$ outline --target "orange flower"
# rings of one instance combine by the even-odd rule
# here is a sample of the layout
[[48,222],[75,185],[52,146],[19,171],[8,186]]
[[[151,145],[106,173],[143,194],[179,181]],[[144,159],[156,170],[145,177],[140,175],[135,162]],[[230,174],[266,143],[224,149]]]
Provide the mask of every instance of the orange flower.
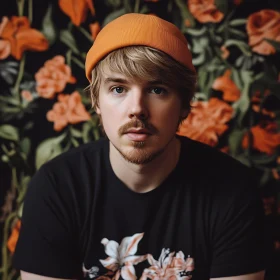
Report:
[[280,175],[277,169],[275,168],[272,169],[272,173],[273,177],[277,180],[280,180]]
[[224,16],[222,12],[218,10],[216,6],[215,5],[215,0],[189,0],[188,3],[188,7],[191,13],[198,21],[202,23],[213,22],[220,22],[223,18]]
[[89,25],[91,33],[93,39],[94,41],[97,36],[101,28],[100,29],[100,24],[97,22],[94,23]]
[[225,46],[221,46],[220,51],[221,49],[222,54],[220,55],[225,59],[227,59],[230,53],[229,51]]
[[61,94],[58,95],[58,102],[55,103],[52,110],[47,113],[47,118],[49,122],[54,122],[54,131],[60,131],[69,124],[76,124],[80,122],[90,120],[90,114],[86,110],[84,106],[81,101],[81,97],[78,91],[74,91],[71,95]]
[[188,117],[182,124],[179,129],[178,135],[186,136],[199,141],[207,144],[211,146],[215,146],[218,142],[218,136],[222,135],[229,127],[225,124],[231,119],[233,112],[233,108],[226,103],[216,98],[212,98],[208,101],[201,101],[193,102],[193,108],[190,113]]
[[[0,37],[4,39],[5,55],[10,52],[13,57],[19,60],[22,56],[24,51],[28,50],[35,51],[43,51],[48,49],[48,42],[44,35],[35,29],[31,28],[29,21],[26,17],[22,17],[12,16],[10,22],[7,17],[3,17],[2,22],[0,25]],[[3,40],[1,40],[2,47],[3,49]],[[10,47],[6,46],[9,41]]]
[[10,55],[11,51],[11,46],[9,42],[10,41],[4,40],[0,40],[0,58],[1,60],[6,58]]
[[[274,153],[276,149],[280,144],[280,134],[276,130],[276,124],[274,123],[270,123],[264,127],[257,125],[251,128],[250,132],[252,133],[253,141],[252,145],[254,149],[258,150],[258,151],[266,153],[270,155]],[[246,133],[243,138],[242,143],[243,148],[248,148],[249,142],[249,137],[248,133]]]
[[276,11],[267,9],[251,14],[248,18],[247,25],[246,27],[249,38],[249,44],[254,52],[264,55],[268,55],[273,54],[276,52],[275,48],[264,39],[269,39],[280,42],[280,13]]
[[54,98],[55,94],[59,92],[63,91],[67,83],[75,83],[76,79],[71,75],[71,68],[65,64],[65,58],[59,55],[45,62],[44,67],[40,68],[39,71],[35,74],[35,78],[37,82],[37,86],[36,89],[39,95],[44,98],[50,99]]
[[191,27],[191,23],[189,19],[187,19],[184,21],[184,25],[187,27]]
[[7,242],[7,246],[11,253],[14,253],[18,239],[19,235],[19,233],[21,225],[21,221],[19,220],[18,220],[13,228],[13,229],[9,238]]
[[22,98],[29,102],[31,102],[33,99],[33,97],[30,91],[26,90],[23,90],[21,93]]
[[225,146],[219,150],[222,152],[225,153],[229,153],[229,146]]
[[78,0],[80,1],[74,0],[59,0],[59,5],[61,9],[65,14],[69,16],[74,25],[78,26],[82,25],[80,24],[85,21],[88,10],[90,10],[92,15],[96,14],[95,13],[95,9],[92,0]]
[[225,71],[224,75],[217,78],[216,79],[213,83],[212,88],[216,90],[224,92],[223,93],[223,98],[224,100],[229,102],[233,102],[239,99],[241,94],[240,90],[238,88],[234,82],[230,78],[231,72],[232,71],[229,70]]

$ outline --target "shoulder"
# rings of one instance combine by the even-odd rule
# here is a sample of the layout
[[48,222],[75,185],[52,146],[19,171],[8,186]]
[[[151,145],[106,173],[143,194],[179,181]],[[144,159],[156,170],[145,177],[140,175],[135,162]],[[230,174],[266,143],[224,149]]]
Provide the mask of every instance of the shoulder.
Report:
[[44,165],[40,168],[46,172],[55,171],[62,171],[66,169],[67,171],[72,170],[77,172],[80,169],[84,167],[89,165],[94,166],[100,163],[100,158],[103,159],[108,155],[108,140],[104,138],[100,139],[100,140],[80,145],[79,147],[73,148],[61,154],[44,164]]
[[235,159],[231,156],[222,152],[215,148],[188,138],[182,138],[183,155],[185,163],[191,171],[191,175],[193,179],[201,183],[200,187],[214,190],[215,189],[220,192],[228,192],[226,193],[242,191],[252,189],[257,189],[256,177],[252,169]]
[[100,139],[100,140],[82,145],[63,153],[44,164],[40,168],[33,176],[29,185],[29,192],[34,189],[37,192],[41,191],[48,192],[66,192],[74,189],[81,193],[83,188],[89,186],[88,181],[101,176],[100,172],[104,169],[100,168],[108,163],[108,153],[109,145],[107,139]]

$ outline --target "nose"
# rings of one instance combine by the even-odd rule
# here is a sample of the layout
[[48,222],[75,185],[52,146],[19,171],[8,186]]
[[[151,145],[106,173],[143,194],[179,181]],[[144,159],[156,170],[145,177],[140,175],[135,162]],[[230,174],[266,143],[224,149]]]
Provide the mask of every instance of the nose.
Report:
[[148,118],[149,115],[144,92],[138,89],[139,90],[135,90],[131,96],[130,102],[128,106],[129,106],[129,118],[136,118],[144,120]]

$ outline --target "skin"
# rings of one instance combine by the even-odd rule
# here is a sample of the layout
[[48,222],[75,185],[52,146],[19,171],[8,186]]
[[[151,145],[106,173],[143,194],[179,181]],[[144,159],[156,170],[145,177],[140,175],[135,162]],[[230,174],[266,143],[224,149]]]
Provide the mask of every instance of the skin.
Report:
[[[110,159],[112,167],[118,178],[125,183],[128,188],[135,192],[147,192],[157,187],[168,175],[175,167],[178,161],[180,152],[180,143],[175,136],[179,120],[181,116],[186,116],[187,112],[181,110],[180,98],[176,92],[162,84],[158,83],[151,84],[147,81],[130,80],[120,74],[112,73],[107,73],[101,83],[99,99],[99,106],[96,111],[100,115],[104,129],[110,141]],[[255,273],[231,277],[212,278],[209,280],[264,280],[264,271]],[[22,271],[21,274],[22,280],[58,280],[58,278],[53,278],[37,275]],[[134,129],[135,130],[143,129],[143,127],[147,128],[140,133],[133,133],[127,134],[128,130]]]
[[[99,106],[96,111],[102,118],[102,123],[105,131],[110,141],[110,159],[112,167],[118,178],[125,183],[127,187],[136,192],[147,192],[157,187],[168,175],[175,167],[179,158],[180,148],[180,141],[175,137],[180,117],[186,113],[181,110],[180,98],[177,93],[173,91],[165,85],[158,83],[146,81],[132,81],[119,74],[109,72],[103,79],[101,83],[99,99]],[[145,126],[147,130],[143,133],[131,134],[125,133],[130,129],[138,130]]]

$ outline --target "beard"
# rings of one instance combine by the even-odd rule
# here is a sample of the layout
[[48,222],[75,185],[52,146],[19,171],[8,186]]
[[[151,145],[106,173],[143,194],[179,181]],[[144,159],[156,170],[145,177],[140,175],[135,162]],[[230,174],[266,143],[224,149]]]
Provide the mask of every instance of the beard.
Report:
[[112,144],[125,160],[131,163],[138,165],[143,165],[148,163],[152,161],[163,153],[164,149],[161,149],[157,151],[153,152],[148,152],[146,148],[145,147],[146,142],[132,142],[133,148],[132,150],[128,152],[124,152],[120,149],[116,147],[112,142]]

